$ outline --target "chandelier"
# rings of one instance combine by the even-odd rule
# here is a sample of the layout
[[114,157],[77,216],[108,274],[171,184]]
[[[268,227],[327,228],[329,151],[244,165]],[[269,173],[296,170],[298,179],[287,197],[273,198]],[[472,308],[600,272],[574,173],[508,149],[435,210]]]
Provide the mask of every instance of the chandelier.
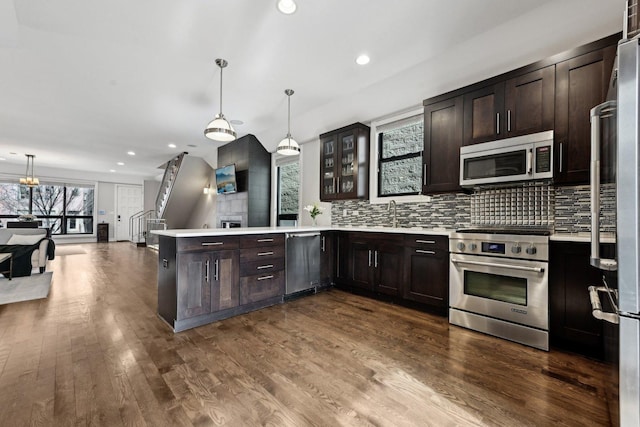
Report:
[[35,155],[29,154],[24,154],[27,158],[27,164],[25,176],[24,178],[20,178],[20,184],[30,187],[39,186],[39,179],[34,177],[34,161]]

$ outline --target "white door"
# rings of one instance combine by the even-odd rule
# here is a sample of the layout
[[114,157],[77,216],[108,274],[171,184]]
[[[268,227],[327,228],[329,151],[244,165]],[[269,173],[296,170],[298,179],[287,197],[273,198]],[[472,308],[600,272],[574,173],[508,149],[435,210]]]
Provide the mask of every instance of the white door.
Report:
[[115,217],[116,231],[115,235],[117,241],[130,240],[130,218],[143,210],[142,186],[132,185],[116,185],[116,219]]

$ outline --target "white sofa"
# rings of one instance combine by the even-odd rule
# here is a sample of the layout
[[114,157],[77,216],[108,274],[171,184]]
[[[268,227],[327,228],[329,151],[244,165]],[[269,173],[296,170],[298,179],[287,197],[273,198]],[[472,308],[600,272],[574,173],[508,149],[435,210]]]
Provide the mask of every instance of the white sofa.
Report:
[[[14,234],[25,235],[37,235],[42,238],[47,236],[47,229],[41,228],[0,228],[0,245],[6,245]],[[38,248],[33,251],[31,259],[32,267],[33,268],[39,267],[40,274],[44,272],[46,268],[46,264],[48,257],[47,253],[49,240],[43,240]]]

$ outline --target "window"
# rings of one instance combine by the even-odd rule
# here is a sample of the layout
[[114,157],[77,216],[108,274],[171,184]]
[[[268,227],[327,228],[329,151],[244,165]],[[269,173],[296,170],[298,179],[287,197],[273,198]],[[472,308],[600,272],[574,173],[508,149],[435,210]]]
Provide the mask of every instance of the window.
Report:
[[0,182],[0,219],[15,219],[24,214],[32,214],[37,216],[43,227],[51,228],[51,234],[88,234],[93,232],[95,187],[92,185],[44,184],[31,188],[12,182]]
[[419,113],[385,123],[376,127],[378,172],[377,182],[378,186],[377,197],[383,197],[410,195],[419,195],[422,189],[422,162],[423,140],[423,115]]
[[284,226],[290,226],[297,225],[299,204],[299,189],[300,179],[299,156],[297,156],[295,161],[283,162],[285,161],[277,162],[277,225]]

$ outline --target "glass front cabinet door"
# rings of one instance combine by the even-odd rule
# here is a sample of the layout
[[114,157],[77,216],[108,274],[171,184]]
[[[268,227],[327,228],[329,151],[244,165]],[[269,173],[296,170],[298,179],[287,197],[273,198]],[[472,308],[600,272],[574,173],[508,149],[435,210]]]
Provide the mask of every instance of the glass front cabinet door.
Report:
[[369,146],[370,127],[357,123],[346,127],[320,135],[321,149],[321,163],[320,167],[321,173],[321,185],[320,192],[322,201],[329,201],[339,199],[368,199]]

